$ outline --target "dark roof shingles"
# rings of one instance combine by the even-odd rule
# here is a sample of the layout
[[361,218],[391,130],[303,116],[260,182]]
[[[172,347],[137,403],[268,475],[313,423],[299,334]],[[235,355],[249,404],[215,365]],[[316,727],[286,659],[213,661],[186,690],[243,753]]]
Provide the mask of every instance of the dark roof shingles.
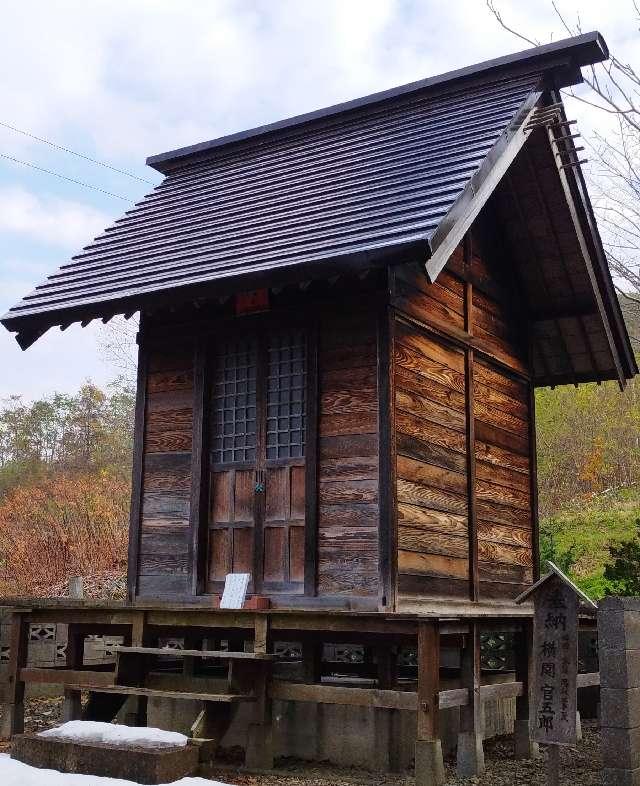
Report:
[[186,165],[170,173],[160,185],[80,253],[10,310],[5,319],[76,308],[300,263],[310,263],[419,240],[428,240],[540,80],[536,73],[431,95],[427,91],[278,134],[216,151],[209,159]]

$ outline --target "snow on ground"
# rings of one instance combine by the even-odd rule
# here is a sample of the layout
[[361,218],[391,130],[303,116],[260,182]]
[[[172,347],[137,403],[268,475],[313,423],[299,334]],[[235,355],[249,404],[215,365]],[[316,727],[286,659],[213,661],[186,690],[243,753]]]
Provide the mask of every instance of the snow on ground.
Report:
[[39,736],[77,742],[94,743],[150,748],[183,747],[187,744],[188,738],[180,733],[145,727],[132,727],[109,723],[77,720],[65,723],[59,726],[39,733]]
[[[11,759],[8,754],[0,754],[0,785],[5,786],[138,786],[133,781],[124,780],[97,776],[61,773],[56,771],[35,768]],[[220,782],[194,777],[196,778],[187,777],[174,782],[170,786],[230,786]]]

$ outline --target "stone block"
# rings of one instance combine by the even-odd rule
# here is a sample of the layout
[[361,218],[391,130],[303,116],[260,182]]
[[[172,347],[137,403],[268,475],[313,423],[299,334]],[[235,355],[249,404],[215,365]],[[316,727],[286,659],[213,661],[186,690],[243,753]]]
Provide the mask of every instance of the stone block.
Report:
[[631,729],[640,726],[640,687],[627,690],[602,687],[601,692],[601,707],[602,727],[622,728]]
[[415,742],[415,782],[416,786],[441,786],[445,781],[445,775],[441,743],[439,740],[434,740],[426,741],[420,740]]
[[12,744],[12,758],[34,767],[56,770],[65,773],[74,773],[124,779],[143,784],[166,784],[195,773],[199,762],[198,746],[188,745],[184,747],[160,748],[135,748],[93,743],[89,744],[64,741],[30,734],[14,736]]
[[469,732],[460,732],[458,736],[457,753],[457,774],[459,778],[469,778],[481,775],[485,769],[485,765],[482,735],[471,731]]
[[631,770],[640,769],[640,728],[630,729],[610,728],[602,728],[601,735],[601,744],[603,767],[622,768]]
[[640,769],[631,770],[612,768],[603,768],[602,775],[602,783],[608,786],[640,786]]
[[537,758],[539,754],[539,745],[532,741],[531,731],[528,719],[517,719],[514,724],[514,755],[516,759],[530,759]]
[[607,597],[599,601],[599,611],[603,613],[607,613],[622,611],[635,611],[640,613],[640,597],[612,597]]
[[598,614],[599,650],[625,649],[629,650],[640,649],[640,611],[614,611],[608,612],[600,608]]
[[640,650],[613,649],[601,648],[600,653],[600,665],[601,685],[610,688],[635,688],[640,687]]

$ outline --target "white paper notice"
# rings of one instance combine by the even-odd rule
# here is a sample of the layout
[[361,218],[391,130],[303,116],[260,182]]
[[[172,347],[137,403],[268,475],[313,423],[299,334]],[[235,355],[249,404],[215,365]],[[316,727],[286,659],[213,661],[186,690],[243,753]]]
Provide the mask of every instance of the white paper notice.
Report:
[[225,581],[225,585],[220,605],[220,609],[241,609],[244,604],[250,579],[250,574],[246,573],[239,573],[237,574],[227,574]]

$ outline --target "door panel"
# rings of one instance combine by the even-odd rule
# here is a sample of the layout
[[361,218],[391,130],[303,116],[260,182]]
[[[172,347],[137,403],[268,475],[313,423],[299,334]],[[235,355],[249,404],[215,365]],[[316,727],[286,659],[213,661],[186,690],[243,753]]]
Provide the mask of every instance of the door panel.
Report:
[[209,592],[221,592],[228,572],[254,572],[252,562],[255,521],[255,472],[259,426],[257,412],[257,382],[258,344],[254,337],[241,337],[221,342],[212,358],[212,417],[210,507],[209,524],[209,571],[207,588]]
[[306,337],[301,329],[258,331],[254,335],[221,342],[213,360],[213,430],[212,434],[209,571],[208,592],[220,592],[227,572],[248,572],[252,574],[251,592],[302,592],[304,579],[305,501]]

